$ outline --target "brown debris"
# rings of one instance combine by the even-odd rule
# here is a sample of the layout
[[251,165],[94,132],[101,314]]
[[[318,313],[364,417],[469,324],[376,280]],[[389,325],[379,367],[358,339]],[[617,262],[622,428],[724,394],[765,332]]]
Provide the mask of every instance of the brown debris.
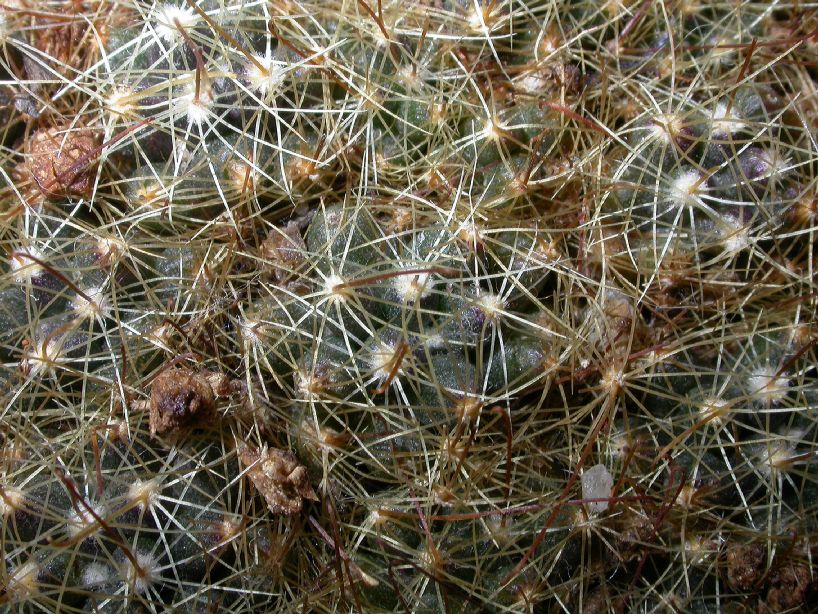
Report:
[[752,545],[740,545],[729,547],[726,554],[727,566],[727,582],[732,589],[738,592],[756,592],[766,572],[766,550],[763,546],[756,544]]
[[44,13],[36,16],[33,29],[34,37],[34,46],[42,52],[50,61],[51,66],[61,74],[66,75],[77,69],[81,69],[86,63],[92,61],[95,56],[96,46],[87,34],[89,26],[87,20],[81,15],[67,15],[72,11],[71,2],[65,2],[64,12],[50,16]]
[[596,614],[608,611],[608,605],[610,602],[610,597],[606,589],[605,583],[603,582],[584,596],[582,612],[584,614]]
[[[626,519],[617,539],[617,547],[613,549],[612,554],[620,560],[627,562],[637,560],[641,557],[646,547],[655,541],[655,530],[653,525],[648,518],[635,514]],[[615,558],[610,564],[616,564],[619,562]]]
[[219,372],[209,372],[202,374],[210,386],[216,396],[228,396],[235,391],[236,385],[231,379],[224,374]]
[[192,427],[204,422],[213,416],[215,408],[215,395],[212,387],[207,378],[203,375],[184,368],[174,368],[165,371],[156,377],[152,384],[149,411],[149,427],[152,435],[161,435],[184,428]]
[[27,154],[26,169],[31,179],[44,196],[55,198],[69,196],[86,197],[90,195],[97,166],[95,153],[99,143],[98,135],[94,131],[87,129],[77,129],[64,126],[59,128],[42,129],[35,132],[26,145]]
[[780,612],[787,611],[807,605],[807,597],[812,587],[812,580],[809,566],[790,562],[772,571],[768,581],[769,587],[766,598],[766,604],[769,612]]
[[318,498],[310,484],[306,468],[300,464],[291,452],[265,448],[261,450],[246,445],[239,453],[242,463],[248,467],[247,474],[251,482],[264,497],[271,512],[275,514],[290,515],[300,512],[305,500],[317,501]]
[[231,539],[238,535],[243,527],[242,523],[228,516],[223,515],[217,519],[208,519],[202,518],[194,521],[194,531],[205,551],[212,557],[216,559],[220,557],[225,551]]

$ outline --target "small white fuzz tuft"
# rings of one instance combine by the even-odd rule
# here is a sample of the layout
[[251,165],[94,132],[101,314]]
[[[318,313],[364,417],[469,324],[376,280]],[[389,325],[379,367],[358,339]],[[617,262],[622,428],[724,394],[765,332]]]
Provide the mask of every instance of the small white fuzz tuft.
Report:
[[324,282],[324,294],[326,294],[331,303],[340,302],[345,302],[347,298],[347,290],[345,286],[345,280],[338,275],[333,273],[326,278]]
[[417,66],[413,64],[404,64],[397,70],[397,79],[405,86],[407,90],[414,91],[420,90],[423,85],[423,80]]
[[473,32],[479,32],[484,34],[488,34],[495,22],[492,15],[494,8],[494,2],[485,6],[480,2],[473,2],[466,16],[466,23]]
[[479,306],[488,321],[496,321],[505,313],[505,303],[498,295],[488,292],[482,292],[477,300]]
[[731,106],[724,102],[721,102],[716,105],[711,122],[711,128],[713,133],[719,135],[728,135],[736,133],[745,127],[744,123],[736,112],[735,105]]
[[473,221],[466,221],[456,229],[456,236],[467,245],[470,249],[475,250],[483,246],[485,239],[485,233],[484,229]]
[[[394,367],[395,361],[399,359],[397,345],[383,342],[379,342],[377,347],[373,349],[367,358],[367,361],[372,369],[374,375],[378,381],[383,381],[388,378]],[[401,373],[399,367],[397,373]]]
[[723,218],[724,224],[720,230],[720,234],[722,238],[722,244],[725,251],[730,254],[737,254],[748,248],[751,244],[751,239],[748,227],[735,218],[729,217]]
[[278,90],[286,75],[287,63],[259,55],[253,55],[254,61],[250,63],[245,72],[250,88],[263,95],[273,93]]
[[204,80],[200,81],[198,96],[196,94],[196,90],[195,73],[192,76],[193,81],[187,86],[187,93],[180,97],[177,101],[177,112],[182,115],[186,116],[189,125],[201,126],[211,114],[210,107],[214,101],[209,87]]
[[82,586],[87,589],[89,588],[102,586],[111,580],[112,572],[111,568],[101,563],[92,563],[87,565],[82,574]]
[[652,137],[664,143],[669,144],[673,143],[677,135],[681,133],[685,125],[682,117],[676,114],[667,114],[656,117],[650,124],[649,129]]
[[157,562],[151,553],[136,552],[135,555],[137,565],[135,566],[129,559],[125,564],[122,575],[133,588],[134,592],[141,594],[145,594],[158,576]]
[[256,183],[257,177],[257,168],[241,159],[232,159],[226,163],[226,171],[235,192],[242,193],[252,189]]
[[369,516],[368,523],[371,527],[375,528],[387,526],[389,522],[389,517],[385,514],[379,509],[375,509],[370,512]]
[[174,330],[170,324],[164,323],[155,327],[146,334],[146,339],[153,345],[162,349],[166,349],[168,347],[168,343]]
[[693,504],[696,492],[695,487],[689,484],[685,484],[679,491],[675,500],[675,504],[685,509],[690,509]]
[[261,340],[260,336],[261,324],[259,321],[251,318],[245,318],[239,322],[239,327],[243,338],[248,345],[257,345]]
[[67,518],[67,528],[70,536],[74,537],[94,527],[98,530],[100,528],[94,515],[104,518],[106,512],[102,504],[93,505],[93,513],[80,504],[79,510],[73,509]]
[[314,400],[319,398],[325,389],[325,380],[320,376],[308,371],[300,370],[295,373],[297,389],[301,398],[305,400]]
[[128,499],[132,502],[136,503],[140,509],[144,511],[153,507],[159,499],[159,494],[160,488],[157,480],[151,480],[143,481],[137,479],[135,483],[130,486],[128,492]]
[[64,347],[65,342],[65,338],[59,335],[49,337],[30,347],[29,352],[26,357],[26,361],[28,365],[35,373],[45,368],[54,367],[66,361],[67,348]]
[[602,373],[600,379],[600,386],[611,395],[616,395],[623,387],[625,383],[625,375],[620,365],[610,364]]
[[712,540],[700,535],[689,535],[684,542],[684,546],[688,561],[688,564],[700,564],[715,557],[719,551],[719,545]]
[[[407,272],[393,278],[393,285],[403,303],[413,303],[428,296],[432,289],[433,284],[430,278],[430,273],[426,272],[416,273],[411,273]],[[405,270],[411,270],[412,267],[404,267]]]
[[441,350],[447,348],[447,341],[445,337],[439,332],[435,332],[428,335],[425,340],[424,345],[430,350]]
[[538,72],[532,72],[526,74],[515,83],[521,92],[532,95],[538,95],[548,87],[548,81]]
[[93,287],[84,290],[85,297],[77,293],[71,301],[72,308],[78,317],[85,319],[91,319],[100,316],[106,317],[110,315],[111,311],[111,304],[102,287]]
[[155,10],[153,17],[154,26],[158,35],[168,43],[172,43],[182,38],[182,34],[179,28],[181,26],[185,30],[189,30],[197,25],[199,18],[193,8],[186,6],[176,6],[169,4],[165,4]]
[[100,237],[97,241],[95,250],[100,262],[107,267],[112,267],[115,263],[119,262],[123,255],[128,252],[128,247],[126,243],[118,238],[108,237]]
[[749,392],[754,399],[758,399],[767,404],[774,404],[783,400],[787,394],[790,384],[789,379],[783,375],[777,376],[774,368],[768,365],[753,370],[747,382]]
[[765,475],[769,477],[777,475],[782,472],[786,472],[792,464],[792,460],[796,457],[796,452],[794,443],[785,439],[780,439],[775,441],[771,441],[768,445],[764,445],[759,455],[761,466],[757,468]]
[[538,46],[539,53],[543,56],[547,57],[555,51],[562,45],[562,42],[552,35],[548,35],[543,37]]
[[483,135],[487,140],[496,141],[500,140],[503,130],[501,125],[497,118],[493,117],[488,119],[484,125],[483,131]]
[[759,158],[758,172],[760,171],[759,175],[756,180],[760,179],[779,180],[791,169],[791,160],[787,157],[782,155],[776,151],[765,150]]
[[719,426],[724,423],[725,415],[729,412],[730,406],[729,402],[716,397],[708,397],[700,404],[698,412],[700,420],[709,422]]
[[37,248],[31,247],[27,249],[15,251],[11,254],[10,261],[11,272],[16,283],[27,283],[41,276],[44,270],[35,260],[28,256],[32,256],[38,260],[43,260],[43,255]]
[[607,454],[617,460],[625,459],[630,453],[631,448],[635,445],[628,432],[623,429],[612,432],[608,440],[607,450]]
[[135,91],[124,87],[119,87],[112,92],[107,98],[104,103],[105,107],[111,114],[121,116],[128,116],[133,113],[136,107],[134,103]]
[[170,194],[167,188],[162,183],[155,179],[140,186],[135,193],[134,204],[140,207],[146,207],[150,209],[157,209],[165,207],[168,203],[170,199]]
[[693,169],[682,173],[675,179],[670,188],[670,198],[676,205],[688,205],[696,202],[700,190],[703,183],[701,174]]
[[25,498],[21,491],[15,488],[3,488],[0,494],[0,518],[5,518],[13,514],[23,506]]

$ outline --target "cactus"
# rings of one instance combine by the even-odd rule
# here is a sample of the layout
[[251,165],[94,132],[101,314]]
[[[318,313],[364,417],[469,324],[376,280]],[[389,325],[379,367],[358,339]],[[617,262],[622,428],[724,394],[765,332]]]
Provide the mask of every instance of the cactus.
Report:
[[69,3],[49,1],[8,5],[0,13],[0,204],[0,514],[2,518],[0,609],[11,611],[459,612],[808,611],[815,596],[817,388],[815,369],[816,81],[815,17],[796,4],[551,0],[529,3],[464,1],[345,3],[194,0]]

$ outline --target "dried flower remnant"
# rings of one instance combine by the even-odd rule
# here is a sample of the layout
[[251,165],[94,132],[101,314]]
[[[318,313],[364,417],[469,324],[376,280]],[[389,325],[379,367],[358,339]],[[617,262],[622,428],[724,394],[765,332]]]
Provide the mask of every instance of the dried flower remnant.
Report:
[[67,75],[80,68],[96,56],[96,47],[88,36],[89,23],[75,7],[81,7],[80,3],[66,2],[59,11],[51,14],[45,11],[36,13],[33,22],[34,45],[43,55],[49,59],[49,65],[61,74]]
[[246,445],[239,453],[242,463],[248,467],[247,474],[254,486],[264,497],[271,512],[276,514],[291,515],[300,512],[305,500],[319,500],[309,482],[306,466],[300,465],[292,453],[280,450],[264,448],[260,450]]
[[804,607],[808,604],[808,595],[815,587],[809,567],[803,564],[788,562],[781,567],[772,571],[769,578],[769,587],[766,598],[766,605],[770,612],[779,612]]
[[26,168],[30,177],[44,196],[54,198],[69,196],[85,197],[90,195],[97,166],[93,155],[99,144],[98,136],[92,131],[87,129],[72,129],[66,126],[37,131],[27,143],[27,157]]
[[149,423],[151,435],[161,435],[200,424],[212,417],[215,407],[215,395],[212,385],[205,376],[184,368],[176,368],[165,371],[157,376],[152,385],[150,403]]
[[744,592],[751,592],[756,590],[766,571],[766,552],[763,546],[756,544],[751,545],[740,545],[729,547],[726,555],[727,569],[727,582],[734,590]]

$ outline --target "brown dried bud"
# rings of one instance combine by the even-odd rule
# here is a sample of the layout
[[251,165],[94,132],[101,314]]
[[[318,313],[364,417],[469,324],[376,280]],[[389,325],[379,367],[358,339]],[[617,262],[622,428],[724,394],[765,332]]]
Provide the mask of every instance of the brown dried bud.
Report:
[[727,580],[730,587],[737,592],[755,592],[766,571],[766,549],[757,543],[753,545],[740,545],[729,547],[727,551]]
[[804,564],[789,562],[771,572],[769,579],[769,588],[766,598],[766,605],[771,612],[780,612],[805,607],[808,603],[808,596],[815,587],[809,567]]
[[215,407],[215,397],[212,387],[204,375],[182,368],[174,368],[163,372],[155,378],[151,390],[149,424],[152,435],[160,435],[180,429],[194,426],[212,417]]
[[96,150],[99,144],[98,136],[92,131],[87,129],[75,129],[66,126],[36,131],[27,144],[27,155],[26,168],[31,178],[41,193],[46,197],[81,196],[90,196],[97,167]]
[[63,2],[55,15],[49,11],[35,11],[33,15],[33,26],[31,30],[34,46],[43,53],[36,56],[47,62],[51,68],[63,75],[75,74],[79,70],[93,62],[97,55],[97,45],[92,42],[93,37],[89,35],[90,22],[82,13],[85,9],[82,2]]
[[319,500],[310,484],[306,468],[300,464],[291,452],[265,448],[261,450],[246,445],[239,453],[242,463],[248,466],[247,475],[255,487],[264,497],[271,512],[275,514],[290,515],[301,511],[304,500]]

